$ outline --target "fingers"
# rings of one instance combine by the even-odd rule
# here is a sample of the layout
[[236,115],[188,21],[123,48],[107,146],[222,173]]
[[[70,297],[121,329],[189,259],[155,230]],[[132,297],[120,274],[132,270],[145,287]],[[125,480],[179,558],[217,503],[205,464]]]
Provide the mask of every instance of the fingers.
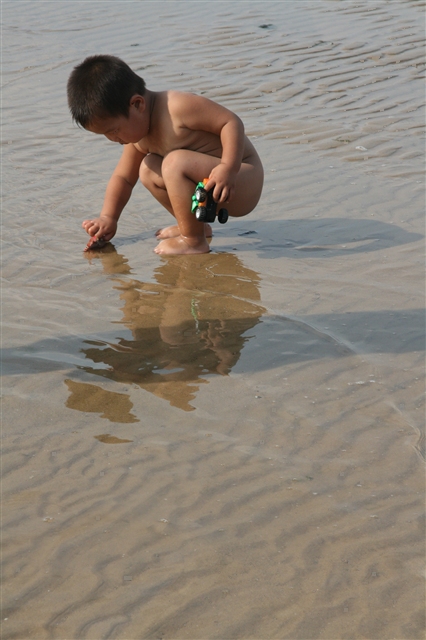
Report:
[[206,182],[204,189],[205,187],[206,191],[210,191],[216,184],[215,180],[211,178],[210,177],[207,183]]
[[88,234],[92,237],[96,236],[98,238],[102,238],[108,241],[114,236],[114,232],[112,232],[102,226],[96,221],[91,220],[87,220],[82,223],[82,226]]
[[213,197],[216,202],[221,202],[222,200],[223,194],[225,190],[226,189],[222,189],[219,185],[216,185],[213,191]]
[[213,189],[212,195],[214,200],[218,203],[222,203],[229,202],[232,197],[233,189],[228,187],[227,185],[222,185],[217,183],[212,179],[210,179],[205,186],[206,191]]
[[93,236],[98,232],[100,228],[99,224],[92,220],[87,220],[83,221],[82,226],[85,230],[90,236]]
[[117,223],[115,220],[108,218],[101,218],[89,220],[85,220],[82,224],[82,226],[85,230],[92,238],[95,237],[99,239],[103,239],[107,241],[111,240],[114,236],[116,232],[117,228]]
[[209,179],[206,184],[206,188],[208,191],[212,191],[213,198],[218,203],[225,203],[230,202],[234,194],[236,185],[237,173],[239,173],[222,162],[214,168],[209,175]]
[[226,186],[221,189],[217,187],[214,189],[213,196],[216,202],[219,203],[229,203],[232,198],[232,194],[233,190]]

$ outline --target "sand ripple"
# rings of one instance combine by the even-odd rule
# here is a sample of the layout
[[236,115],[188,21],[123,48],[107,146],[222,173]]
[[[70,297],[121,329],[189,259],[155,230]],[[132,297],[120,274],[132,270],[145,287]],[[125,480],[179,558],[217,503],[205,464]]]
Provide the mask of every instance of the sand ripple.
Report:
[[[5,3],[3,179],[4,190],[3,355],[3,639],[232,639],[423,639],[424,398],[423,193],[424,53],[421,6],[417,1],[198,3],[184,1],[176,3],[35,3]],[[153,252],[153,231],[168,219],[140,189],[131,201],[113,245],[97,255],[85,256],[81,220],[100,206],[106,177],[116,162],[116,149],[72,127],[65,103],[65,81],[72,67],[87,54],[109,51],[126,59],[155,90],[171,88],[197,91],[239,112],[266,165],[265,193],[254,214],[215,230],[212,253],[192,259],[160,260]]]

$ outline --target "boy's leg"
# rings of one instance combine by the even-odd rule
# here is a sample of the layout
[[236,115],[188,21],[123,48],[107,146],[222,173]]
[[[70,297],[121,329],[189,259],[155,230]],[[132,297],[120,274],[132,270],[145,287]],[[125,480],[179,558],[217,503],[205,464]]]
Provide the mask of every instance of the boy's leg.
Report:
[[139,175],[142,184],[147,188],[157,201],[173,215],[173,211],[162,176],[161,166],[164,158],[156,154],[149,154],[144,159],[141,164]]
[[[142,183],[162,206],[174,216],[173,210],[162,175],[162,169],[163,157],[156,154],[149,154],[144,159],[141,165],[140,172],[140,178]],[[159,240],[179,236],[180,232],[178,225],[174,225],[158,230],[155,234]],[[210,225],[205,223],[205,233],[206,237],[212,237],[212,229]]]
[[[186,150],[176,150],[167,155],[161,163],[161,175],[162,183],[158,182],[157,187],[164,185],[173,214],[176,218],[181,236],[166,239],[159,243],[155,251],[162,254],[201,253],[209,251],[209,247],[206,241],[203,223],[199,222],[191,212],[191,198],[196,184],[205,177],[209,176],[212,169],[220,163],[220,159],[197,152]],[[250,212],[256,205],[260,197],[263,183],[263,168],[256,155],[252,162],[243,162],[237,178],[236,193],[231,203],[226,205],[231,216],[243,216]]]

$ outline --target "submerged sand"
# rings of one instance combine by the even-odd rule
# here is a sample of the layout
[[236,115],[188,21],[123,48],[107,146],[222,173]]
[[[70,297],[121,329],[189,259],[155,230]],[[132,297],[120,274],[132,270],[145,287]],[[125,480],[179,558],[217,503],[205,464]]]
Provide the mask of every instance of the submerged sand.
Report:
[[[3,588],[2,639],[255,639],[424,639],[424,341],[423,24],[422,7],[416,1],[207,3],[174,2],[80,3],[3,3],[4,23],[3,250]],[[211,254],[167,259],[154,255],[154,231],[169,219],[140,185],[124,213],[116,239],[101,252],[85,254],[81,220],[99,210],[106,181],[120,150],[70,124],[64,88],[71,68],[87,55],[102,52],[119,55],[142,74],[151,89],[177,88],[202,93],[238,112],[264,162],[266,178],[263,199],[250,217],[215,226]]]

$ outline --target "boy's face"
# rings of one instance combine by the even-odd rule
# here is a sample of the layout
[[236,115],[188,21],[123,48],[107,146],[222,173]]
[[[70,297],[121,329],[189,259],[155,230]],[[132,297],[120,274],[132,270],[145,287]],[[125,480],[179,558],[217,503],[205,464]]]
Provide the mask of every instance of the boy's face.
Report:
[[146,100],[141,96],[133,96],[130,102],[129,113],[128,117],[122,116],[99,118],[95,118],[86,128],[87,130],[97,134],[104,135],[110,140],[121,144],[136,143],[147,135],[149,131],[149,115],[146,109]]

